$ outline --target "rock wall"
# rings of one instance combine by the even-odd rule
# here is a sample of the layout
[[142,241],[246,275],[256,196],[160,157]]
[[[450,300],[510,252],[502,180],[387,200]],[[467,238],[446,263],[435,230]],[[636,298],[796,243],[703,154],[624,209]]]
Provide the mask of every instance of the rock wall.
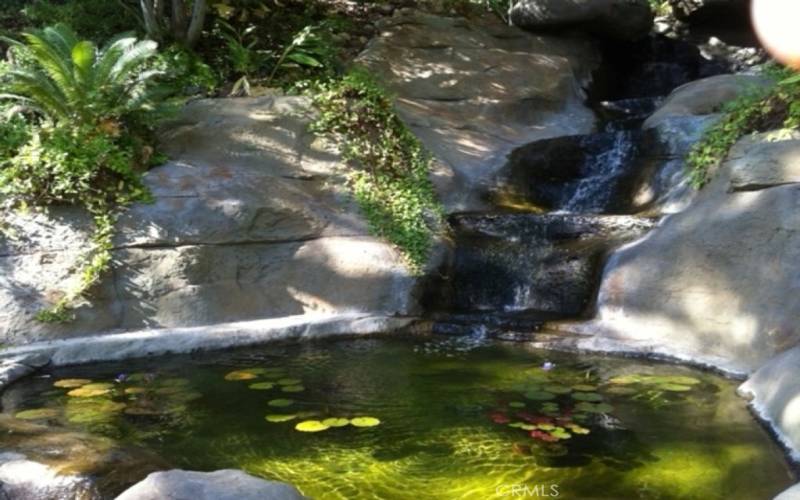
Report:
[[0,242],[0,342],[13,343],[111,331],[189,326],[309,313],[366,312],[413,314],[411,294],[416,279],[407,272],[398,253],[389,245],[370,235],[340,176],[343,165],[335,151],[306,131],[311,115],[308,101],[294,97],[265,97],[261,98],[200,100],[191,103],[162,139],[172,161],[149,172],[144,179],[155,197],[153,204],[135,204],[119,221],[111,271],[92,294],[91,303],[77,309],[77,321],[64,325],[44,325],[33,318],[38,309],[55,299],[74,277],[72,265],[84,249],[91,221],[78,209],[53,208],[46,214],[12,214],[6,220],[14,237]]
[[[153,204],[136,204],[120,219],[113,254],[113,268],[92,292],[90,302],[76,309],[76,321],[63,325],[46,325],[35,320],[36,311],[54,302],[75,278],[74,264],[85,249],[92,223],[79,209],[58,207],[46,213],[3,214],[7,234],[0,236],[0,342],[11,345],[51,339],[155,328],[165,329],[318,313],[343,314],[414,315],[418,310],[415,293],[418,279],[408,273],[397,250],[370,234],[344,183],[342,162],[335,148],[307,131],[314,112],[304,97],[270,97],[192,101],[166,130],[161,142],[172,161],[149,172],[144,179],[156,198]],[[482,182],[501,166],[508,151],[535,138],[590,131],[595,115],[583,106],[581,85],[597,62],[597,54],[586,39],[535,36],[507,26],[492,17],[474,23],[403,10],[380,26],[381,33],[359,59],[396,95],[400,113],[438,159],[433,179],[449,212],[480,207]]]

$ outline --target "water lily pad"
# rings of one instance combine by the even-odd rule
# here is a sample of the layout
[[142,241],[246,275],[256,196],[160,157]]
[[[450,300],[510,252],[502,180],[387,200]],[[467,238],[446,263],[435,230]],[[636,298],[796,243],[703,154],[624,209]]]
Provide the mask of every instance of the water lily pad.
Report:
[[539,401],[545,401],[555,399],[556,396],[553,393],[545,391],[529,391],[524,394],[525,398],[532,400]]
[[597,386],[588,384],[579,384],[571,386],[573,387],[571,388],[576,391],[589,392],[593,392],[597,390]]
[[54,387],[63,388],[77,388],[93,382],[89,379],[62,379],[57,381],[53,385]]
[[559,406],[557,403],[551,402],[546,402],[541,405],[541,409],[544,411],[559,411]]
[[567,426],[573,434],[584,435],[589,434],[591,430],[587,428],[574,423]]
[[603,396],[597,393],[589,392],[576,392],[571,395],[572,399],[577,401],[592,402],[598,402],[603,400]]
[[536,429],[537,427],[536,425],[522,422],[515,422],[508,424],[508,426],[513,428],[517,428],[528,431]]
[[368,417],[360,417],[354,418],[350,420],[351,425],[358,427],[373,427],[378,425],[382,422],[378,419],[373,417]]
[[538,429],[530,431],[530,436],[535,439],[546,442],[555,442],[559,440],[548,432],[547,432]]
[[696,385],[702,382],[698,379],[687,376],[669,376],[669,383],[681,385]]
[[588,413],[608,413],[614,410],[611,405],[604,403],[596,403],[582,402],[575,406],[576,411]]
[[677,384],[670,383],[666,383],[668,384],[664,384],[657,386],[663,390],[673,392],[687,392],[692,390],[692,386]]
[[156,394],[168,396],[179,394],[187,390],[185,387],[175,386],[168,386],[166,387],[160,387],[154,390]]
[[298,423],[295,427],[296,430],[302,432],[318,432],[326,430],[330,428],[330,427],[322,422],[315,420],[309,420]]
[[551,436],[552,436],[560,440],[564,440],[572,438],[571,434],[564,429],[559,427],[554,430],[550,432]]
[[66,411],[67,420],[71,423],[76,424],[94,424],[107,422],[112,419],[120,412],[125,409],[125,404],[107,400],[94,400],[85,404],[71,404],[67,406]]
[[508,406],[512,408],[524,408],[525,406],[525,402],[513,401],[508,403]]
[[342,427],[346,426],[350,424],[350,420],[345,418],[327,418],[321,422],[329,427]]
[[612,384],[619,385],[625,385],[639,383],[643,380],[643,376],[633,374],[627,375],[619,376],[611,378],[608,382]]
[[299,416],[295,414],[268,414],[265,418],[268,422],[277,423],[289,421],[294,419]]
[[537,428],[544,431],[551,431],[557,428],[556,427],[556,426],[550,423],[541,423],[536,425]]
[[40,408],[38,409],[33,409],[21,411],[15,414],[14,417],[19,419],[28,420],[35,420],[50,419],[55,418],[61,413],[57,410],[52,408]]
[[552,384],[544,386],[544,390],[551,393],[556,394],[567,394],[573,391],[570,387],[559,384]]
[[290,386],[294,386],[302,384],[302,380],[294,378],[284,378],[277,380],[278,385]]
[[256,379],[258,375],[247,370],[236,370],[229,373],[225,375],[224,379],[228,381],[240,381]]
[[261,382],[257,383],[249,384],[248,388],[254,390],[269,390],[273,388],[274,387],[274,383],[270,382]]
[[294,393],[303,392],[305,389],[305,387],[301,385],[290,385],[282,387],[282,392],[290,393]]
[[88,398],[96,397],[105,395],[109,393],[111,389],[94,389],[88,388],[86,386],[75,389],[68,392],[67,395],[71,397]]
[[140,387],[129,387],[124,390],[124,394],[130,395],[134,395],[141,394],[147,392],[147,389]]
[[286,407],[292,405],[294,402],[294,400],[288,399],[275,399],[268,402],[268,405],[274,407]]

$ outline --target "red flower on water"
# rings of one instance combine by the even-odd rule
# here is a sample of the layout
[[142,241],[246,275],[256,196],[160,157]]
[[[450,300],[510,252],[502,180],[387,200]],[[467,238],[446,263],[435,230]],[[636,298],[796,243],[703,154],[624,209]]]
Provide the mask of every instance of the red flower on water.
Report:
[[510,422],[510,418],[506,414],[498,412],[497,412],[490,414],[490,418],[494,423],[499,424],[506,424]]
[[530,435],[532,438],[546,442],[555,442],[559,439],[546,432],[537,429],[530,431]]

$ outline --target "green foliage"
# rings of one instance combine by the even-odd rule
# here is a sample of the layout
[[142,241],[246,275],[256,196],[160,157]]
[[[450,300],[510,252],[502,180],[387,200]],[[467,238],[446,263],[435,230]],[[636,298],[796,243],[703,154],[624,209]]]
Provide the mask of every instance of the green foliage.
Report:
[[167,88],[174,89],[183,95],[204,94],[210,94],[218,88],[221,82],[221,75],[207,64],[196,54],[178,45],[174,45],[157,54],[150,62],[148,68],[162,73],[158,80]]
[[785,68],[773,67],[766,70],[765,74],[777,82],[771,88],[761,89],[754,89],[726,105],[723,110],[725,116],[707,131],[702,139],[690,151],[687,157],[687,164],[692,185],[698,189],[707,184],[716,168],[726,157],[731,147],[741,138],[751,133],[762,132],[778,128],[800,128],[800,78]]
[[20,59],[3,77],[4,92],[0,97],[18,100],[35,109],[56,123],[76,123],[80,125],[95,125],[136,118],[142,119],[142,115],[155,110],[161,94],[154,90],[153,82],[159,71],[141,71],[148,60],[155,55],[157,45],[151,41],[139,41],[130,36],[116,37],[100,51],[91,41],[80,40],[70,28],[63,24],[23,34],[26,44],[9,39]]
[[373,233],[387,239],[399,248],[413,271],[420,272],[427,261],[435,232],[439,228],[442,211],[429,178],[431,159],[414,136],[405,126],[395,113],[392,101],[366,71],[354,70],[338,81],[320,85],[313,97],[321,113],[314,127],[315,131],[332,135],[341,144],[343,156],[357,165],[348,175],[350,186],[366,217]]
[[267,58],[265,51],[257,49],[258,40],[255,26],[250,25],[242,29],[238,29],[220,18],[218,22],[221,28],[221,35],[225,45],[228,61],[234,73],[239,77],[234,84],[231,94],[236,95],[243,93],[250,96],[250,79],[264,64]]
[[309,25],[297,32],[286,46],[274,64],[273,69],[268,79],[268,83],[274,81],[278,71],[297,68],[307,68],[318,70],[330,67],[333,56],[330,48],[331,44],[330,38],[326,36],[323,26],[313,26]]
[[80,36],[96,42],[109,39],[117,33],[128,31],[136,28],[140,22],[132,9],[126,7],[122,0],[68,0],[64,1],[44,0],[36,0],[24,8],[23,13],[28,23],[34,26],[49,26],[62,23],[70,25]]
[[93,217],[95,228],[85,252],[76,264],[76,273],[55,304],[37,316],[40,321],[59,322],[71,319],[71,309],[82,303],[85,295],[110,265],[114,223],[120,210],[134,200],[146,201],[150,196],[141,181],[140,172],[156,157],[145,139],[162,103],[162,93],[153,90],[152,81],[161,71],[146,67],[155,52],[154,42],[138,42],[130,36],[116,37],[101,51],[92,42],[80,39],[64,25],[25,34],[26,44],[13,41],[14,57],[12,67],[0,66],[0,94],[7,103],[15,101],[21,104],[11,109],[6,103],[0,124],[0,200],[8,208],[57,204],[82,204]]

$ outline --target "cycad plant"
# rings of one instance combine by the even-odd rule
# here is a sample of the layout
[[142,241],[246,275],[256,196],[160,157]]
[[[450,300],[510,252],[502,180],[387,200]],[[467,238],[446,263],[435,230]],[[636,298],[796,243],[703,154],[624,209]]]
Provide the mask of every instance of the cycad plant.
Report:
[[159,96],[153,81],[160,72],[143,70],[147,62],[156,53],[157,45],[154,41],[139,41],[130,35],[119,35],[100,50],[90,41],[81,41],[71,29],[63,24],[23,34],[25,43],[5,38],[14,48],[15,62],[3,78],[1,97],[21,101],[57,124],[68,123],[79,125],[96,126],[135,116],[154,109]]

